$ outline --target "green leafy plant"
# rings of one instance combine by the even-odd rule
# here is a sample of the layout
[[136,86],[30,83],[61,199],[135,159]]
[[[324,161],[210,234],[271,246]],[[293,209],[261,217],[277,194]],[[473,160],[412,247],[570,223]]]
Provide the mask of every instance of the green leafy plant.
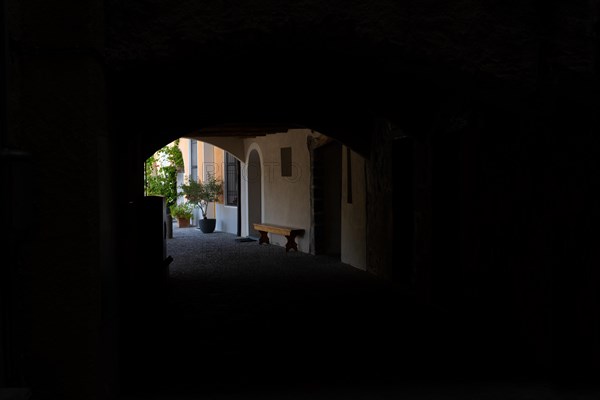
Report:
[[176,204],[178,196],[177,185],[177,173],[182,171],[184,166],[183,161],[183,157],[178,145],[180,140],[179,139],[160,149],[145,161],[145,193],[147,196],[154,195],[165,196],[166,206],[170,208]]
[[192,218],[193,214],[194,206],[187,202],[183,202],[185,203],[176,204],[170,207],[171,215],[176,218],[188,219]]
[[215,178],[214,174],[209,174],[204,182],[192,180],[188,177],[184,178],[186,183],[180,185],[181,192],[188,202],[200,208],[204,220],[207,218],[207,207],[210,202],[214,202],[218,200],[223,191],[223,182]]

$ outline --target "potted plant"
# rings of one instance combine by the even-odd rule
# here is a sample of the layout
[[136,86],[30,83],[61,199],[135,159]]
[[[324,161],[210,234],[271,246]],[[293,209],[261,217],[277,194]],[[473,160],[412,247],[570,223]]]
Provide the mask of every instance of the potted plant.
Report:
[[222,193],[223,191],[223,182],[215,178],[214,174],[209,174],[204,181],[196,181],[186,178],[186,183],[180,185],[182,192],[181,192],[189,203],[200,209],[202,217],[198,222],[198,227],[205,233],[210,233],[214,231],[216,226],[216,218],[208,218],[207,213],[208,205],[217,201]]
[[178,224],[180,228],[190,227],[190,219],[192,218],[194,209],[192,204],[185,202],[183,203],[177,204],[170,207],[170,211],[172,216],[178,220]]

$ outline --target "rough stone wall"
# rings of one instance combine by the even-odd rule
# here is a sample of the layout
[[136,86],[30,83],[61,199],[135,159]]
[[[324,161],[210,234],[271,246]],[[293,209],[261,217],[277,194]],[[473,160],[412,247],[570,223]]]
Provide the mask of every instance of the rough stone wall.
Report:
[[[110,251],[101,230],[109,220],[105,211],[109,204],[100,204],[100,199],[112,201],[109,185],[102,191],[101,186],[109,183],[104,77],[100,61],[103,41],[101,1],[83,1],[68,7],[40,1],[27,2],[7,1],[8,60],[8,131],[3,145],[28,154],[31,163],[28,175],[20,174],[20,185],[27,187],[27,198],[21,193],[9,194],[28,206],[23,221],[29,224],[18,229],[28,231],[18,247],[10,250],[13,255],[11,263],[15,270],[15,291],[18,295],[15,328],[19,343],[15,361],[18,365],[19,381],[11,385],[30,387],[35,398],[96,398],[102,394],[101,386],[111,384],[108,375],[101,379],[103,318],[101,314],[102,276]],[[101,222],[101,214],[108,218]]]
[[[592,88],[581,88],[579,79],[555,78],[527,96],[511,87],[479,86],[468,81],[457,81],[461,90],[441,92],[437,103],[430,104],[430,119],[422,119],[422,125],[407,125],[415,138],[416,293],[421,300],[448,312],[473,335],[473,344],[482,347],[482,357],[497,360],[499,372],[554,378],[558,381],[590,380],[598,369],[598,292],[600,277],[593,266],[599,255],[593,243],[599,237],[592,227],[598,216],[598,197],[593,180],[599,169],[595,159],[599,144],[595,134],[598,124],[594,109],[598,99]],[[393,235],[388,229],[391,216],[389,172],[393,164],[389,151],[392,133],[381,128],[373,131],[371,156],[368,163],[369,221],[369,271],[388,278],[392,267],[386,243]],[[393,121],[403,127],[403,113]]]
[[[592,338],[598,333],[598,274],[592,266],[599,253],[589,243],[599,236],[592,231],[590,224],[598,216],[597,195],[589,179],[598,171],[592,154],[598,151],[598,142],[592,133],[597,123],[591,105],[598,101],[592,96],[583,96],[580,89],[549,86],[523,100],[515,100],[512,92],[496,91],[496,97],[471,103],[471,116],[463,133],[462,162],[469,166],[461,174],[461,218],[455,234],[461,236],[462,250],[458,258],[458,268],[447,282],[454,290],[450,303],[478,320],[477,328],[483,338],[502,337],[505,345],[498,349],[498,359],[508,366],[518,357],[521,367],[534,375],[552,376],[558,379],[589,379],[598,366],[597,340]],[[435,234],[439,221],[433,208],[431,231]],[[434,262],[433,273],[444,266]],[[435,195],[435,167],[432,191]],[[454,264],[448,257],[448,267]],[[443,296],[437,300],[444,305]]]

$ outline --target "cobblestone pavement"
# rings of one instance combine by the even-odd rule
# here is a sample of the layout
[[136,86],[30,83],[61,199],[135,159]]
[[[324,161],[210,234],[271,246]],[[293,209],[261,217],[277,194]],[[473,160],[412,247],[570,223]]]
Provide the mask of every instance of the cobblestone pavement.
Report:
[[479,333],[458,329],[459,323],[435,311],[416,304],[411,297],[368,273],[342,263],[334,258],[285,251],[284,247],[237,241],[235,235],[219,232],[205,234],[195,228],[179,228],[175,225],[172,239],[168,239],[168,254],[173,257],[169,272],[167,292],[156,311],[137,323],[134,346],[135,361],[124,366],[123,376],[133,393],[148,398],[238,398],[385,399],[389,398],[498,399],[555,399],[556,392],[544,384],[505,383],[504,377],[477,357],[490,351],[473,351],[473,337]]

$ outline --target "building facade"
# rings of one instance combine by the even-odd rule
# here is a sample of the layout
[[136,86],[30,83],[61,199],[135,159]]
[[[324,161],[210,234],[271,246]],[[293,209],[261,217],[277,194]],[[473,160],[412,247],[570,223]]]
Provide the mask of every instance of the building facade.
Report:
[[[304,234],[297,237],[298,251],[313,254],[325,254],[339,258],[344,262],[360,269],[366,269],[366,188],[364,158],[339,142],[310,129],[291,129],[284,132],[272,133],[250,138],[229,138],[225,142],[221,138],[201,137],[180,139],[180,147],[184,160],[184,170],[179,179],[204,179],[211,173],[224,183],[224,191],[219,202],[208,207],[208,217],[217,219],[216,230],[258,239],[259,233],[253,229],[253,223],[268,223],[304,229]],[[270,234],[270,244],[285,246],[286,240],[283,236]],[[219,143],[222,148],[209,142]]]

